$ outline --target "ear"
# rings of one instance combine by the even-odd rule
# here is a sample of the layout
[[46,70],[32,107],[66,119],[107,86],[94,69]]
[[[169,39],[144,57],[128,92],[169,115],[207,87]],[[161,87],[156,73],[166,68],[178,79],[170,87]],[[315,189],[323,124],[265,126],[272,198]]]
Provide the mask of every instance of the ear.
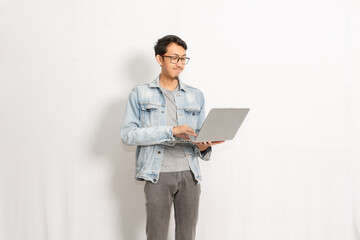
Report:
[[163,58],[158,54],[156,56],[156,60],[159,64],[161,67],[163,63]]

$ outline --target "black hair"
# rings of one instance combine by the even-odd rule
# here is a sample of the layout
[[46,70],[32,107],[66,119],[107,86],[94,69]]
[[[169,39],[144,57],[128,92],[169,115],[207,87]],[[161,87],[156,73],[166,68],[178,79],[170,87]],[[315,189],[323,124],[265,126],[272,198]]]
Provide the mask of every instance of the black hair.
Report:
[[180,46],[181,46],[186,50],[187,50],[187,46],[185,42],[180,38],[178,36],[172,35],[167,35],[159,39],[154,47],[155,52],[155,56],[159,54],[160,56],[164,55],[167,51],[167,46],[171,43],[175,43]]

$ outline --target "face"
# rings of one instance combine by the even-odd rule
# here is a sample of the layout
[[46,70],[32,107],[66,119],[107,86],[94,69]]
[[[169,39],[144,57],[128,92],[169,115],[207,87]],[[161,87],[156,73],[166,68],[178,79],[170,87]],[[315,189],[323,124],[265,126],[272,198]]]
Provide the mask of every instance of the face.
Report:
[[[162,57],[159,55],[157,55],[156,58],[159,64],[161,65],[162,69],[162,74],[163,74],[170,78],[178,78],[180,74],[183,70],[185,66],[185,65],[181,63],[181,59],[175,64],[174,64],[170,62],[170,58],[166,57]],[[185,57],[186,55],[186,51],[183,47],[178,45],[175,43],[170,43],[167,47],[167,52],[163,55],[168,56],[172,56]]]

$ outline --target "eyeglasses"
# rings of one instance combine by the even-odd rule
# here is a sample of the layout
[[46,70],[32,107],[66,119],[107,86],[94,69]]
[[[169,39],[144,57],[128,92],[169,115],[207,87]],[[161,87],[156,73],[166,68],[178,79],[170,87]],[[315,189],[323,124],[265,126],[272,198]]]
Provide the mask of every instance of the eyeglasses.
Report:
[[170,62],[173,64],[177,64],[179,61],[180,60],[182,61],[180,62],[184,65],[188,63],[190,59],[189,57],[181,57],[181,58],[177,56],[170,56],[162,55],[162,57],[166,57],[170,58]]

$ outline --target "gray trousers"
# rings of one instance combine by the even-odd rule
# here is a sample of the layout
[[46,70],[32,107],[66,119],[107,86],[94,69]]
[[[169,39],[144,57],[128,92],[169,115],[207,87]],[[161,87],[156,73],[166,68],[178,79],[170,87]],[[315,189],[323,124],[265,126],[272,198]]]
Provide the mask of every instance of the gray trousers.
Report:
[[198,218],[199,200],[201,190],[191,171],[187,171],[175,172],[161,172],[157,183],[146,182],[144,189],[146,200],[146,211],[147,215],[146,228],[147,240],[165,240],[167,239],[170,215],[172,204],[174,203],[175,226],[176,240],[195,240],[196,226]]

